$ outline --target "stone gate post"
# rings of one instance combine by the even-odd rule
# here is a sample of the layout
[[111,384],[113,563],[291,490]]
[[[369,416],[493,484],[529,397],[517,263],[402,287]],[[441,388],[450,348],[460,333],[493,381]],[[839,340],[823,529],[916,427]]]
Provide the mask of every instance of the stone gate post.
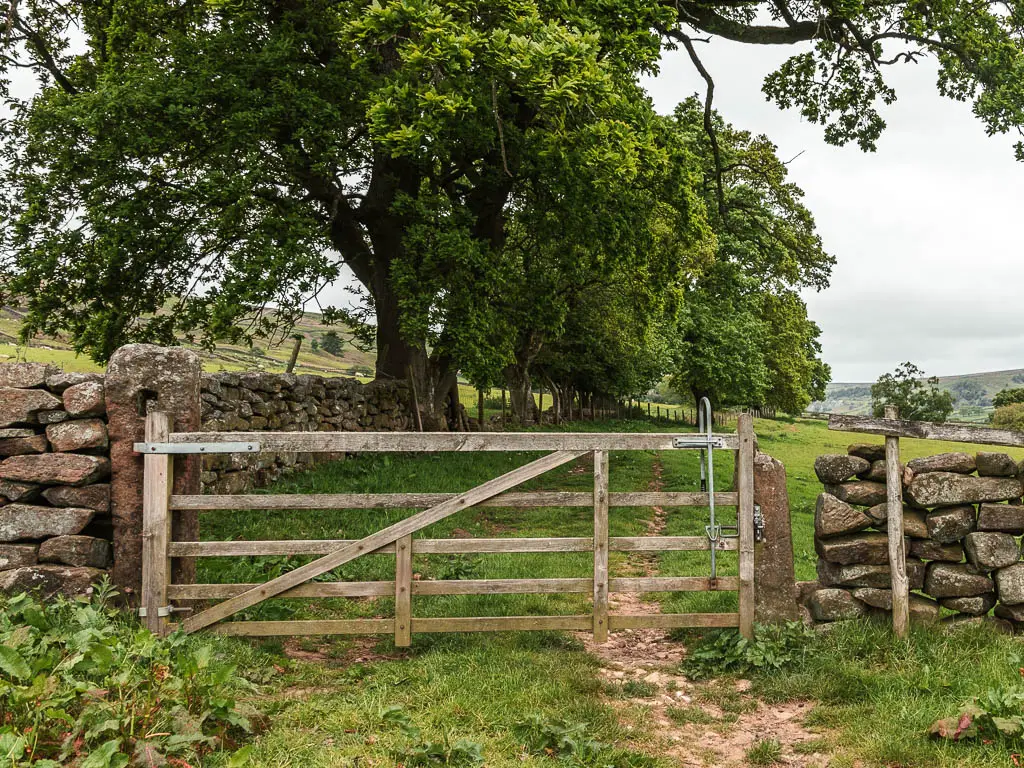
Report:
[[[141,585],[143,456],[134,453],[133,444],[144,439],[145,415],[151,410],[161,410],[171,415],[173,431],[197,431],[200,427],[200,386],[201,364],[198,354],[184,348],[167,348],[146,344],[132,344],[120,348],[110,358],[105,381],[106,405],[109,422],[111,473],[111,508],[113,523],[113,581],[122,588],[134,603]],[[200,456],[182,456],[175,459],[173,494],[199,494],[200,472]],[[175,512],[173,535],[175,540],[188,541],[198,539],[198,518],[195,512]],[[194,561],[175,560],[173,576],[174,582],[183,583],[194,580]]]

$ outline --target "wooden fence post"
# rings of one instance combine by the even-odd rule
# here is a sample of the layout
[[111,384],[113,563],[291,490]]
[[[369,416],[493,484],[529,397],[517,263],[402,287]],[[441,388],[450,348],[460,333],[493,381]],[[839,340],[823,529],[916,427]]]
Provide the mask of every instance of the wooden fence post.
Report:
[[737,430],[739,441],[737,453],[737,488],[738,496],[737,519],[739,538],[739,626],[741,634],[748,638],[753,638],[754,610],[754,517],[753,480],[754,436],[751,415],[743,414],[738,417]]
[[[170,617],[160,615],[168,606],[167,592],[171,574],[171,561],[168,554],[171,535],[171,525],[170,498],[173,480],[173,456],[169,454],[147,454],[144,458],[142,558],[142,606],[145,610],[145,626],[155,634],[166,634]],[[162,411],[147,414],[145,426],[145,442],[166,442],[171,430],[170,416]]]
[[478,391],[478,422],[480,431],[484,431],[484,422],[485,398],[483,389],[481,387]]
[[394,640],[396,647],[407,647],[411,645],[411,599],[412,577],[412,534],[400,538],[395,542],[396,550],[395,593],[395,611]]
[[608,565],[609,514],[608,481],[609,457],[607,451],[597,450],[594,454],[594,574],[593,597],[593,629],[595,643],[606,643],[608,636],[608,584],[609,580]]
[[[905,543],[903,527],[902,488],[902,473],[900,469],[900,460],[899,437],[888,435],[885,439],[886,473],[887,521],[888,548],[893,605],[892,621],[895,634],[899,637],[905,637],[909,629],[909,586],[906,572]],[[894,406],[885,406],[885,418],[894,420],[898,418],[898,409]]]

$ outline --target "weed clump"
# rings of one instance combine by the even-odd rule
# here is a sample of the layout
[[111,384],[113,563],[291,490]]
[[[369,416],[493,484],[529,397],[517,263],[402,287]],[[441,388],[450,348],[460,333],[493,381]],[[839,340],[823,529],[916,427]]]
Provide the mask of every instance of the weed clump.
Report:
[[[253,729],[256,712],[239,705],[235,695],[254,689],[254,685],[239,674],[235,666],[220,660],[213,645],[178,633],[165,638],[155,636],[110,603],[115,594],[109,583],[102,583],[91,598],[72,600],[60,598],[42,603],[24,594],[0,600],[0,766],[48,768],[69,764],[101,768],[193,762],[214,751],[232,749]],[[242,750],[230,763],[241,765],[247,753]]]
[[784,625],[757,625],[753,640],[742,637],[736,630],[723,631],[708,638],[694,649],[683,662],[683,671],[693,679],[707,679],[722,675],[747,675],[752,673],[777,671],[797,664],[805,659],[816,637],[814,632],[799,622],[791,622]]

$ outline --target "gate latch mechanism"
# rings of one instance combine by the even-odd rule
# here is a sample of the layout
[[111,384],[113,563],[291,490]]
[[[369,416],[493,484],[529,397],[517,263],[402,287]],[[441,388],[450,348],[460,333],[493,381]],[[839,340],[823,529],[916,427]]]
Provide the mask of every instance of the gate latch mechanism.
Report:
[[755,542],[760,543],[766,541],[765,525],[762,510],[760,505],[755,504],[753,511],[753,525]]

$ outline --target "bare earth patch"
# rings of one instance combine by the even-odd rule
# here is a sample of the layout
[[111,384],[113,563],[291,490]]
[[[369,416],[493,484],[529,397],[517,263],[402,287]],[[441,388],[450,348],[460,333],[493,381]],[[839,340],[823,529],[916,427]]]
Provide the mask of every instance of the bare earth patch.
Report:
[[[600,672],[612,705],[617,707],[627,728],[632,721],[644,721],[657,740],[657,749],[681,766],[728,768],[748,765],[745,752],[759,740],[776,739],[781,746],[780,765],[802,768],[825,768],[830,760],[822,735],[803,727],[803,720],[814,705],[800,701],[771,704],[764,703],[749,694],[750,684],[747,680],[694,682],[677,672],[687,650],[681,643],[671,640],[663,629],[638,629],[612,633],[605,645],[594,644],[592,636],[580,633],[579,638],[589,651],[603,663]],[[612,594],[609,611],[635,614],[660,612],[660,605],[633,594]],[[657,559],[652,555],[633,556],[627,570],[650,576],[657,574]],[[664,532],[665,512],[656,506],[648,530],[652,536]],[[661,487],[661,465],[655,462],[651,490]]]

